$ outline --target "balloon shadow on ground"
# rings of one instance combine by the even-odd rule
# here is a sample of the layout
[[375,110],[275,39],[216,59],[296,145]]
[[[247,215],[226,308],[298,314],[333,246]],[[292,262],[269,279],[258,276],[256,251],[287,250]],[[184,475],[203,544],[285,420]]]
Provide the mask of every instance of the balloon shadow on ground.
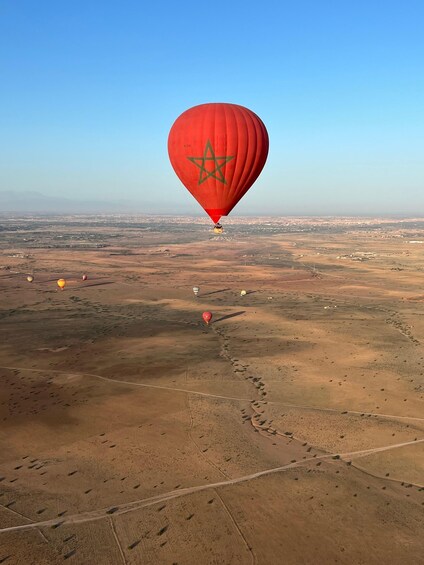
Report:
[[84,283],[82,283],[82,287],[90,287],[107,285],[114,284],[114,282],[112,281],[106,281],[104,282],[100,282],[88,284]]
[[239,316],[245,313],[245,311],[239,311],[237,312],[223,316],[220,318],[214,321],[214,323],[216,323],[225,320],[235,317]]
[[256,290],[250,290],[252,291],[247,291],[246,294],[247,295],[253,294],[259,292]]
[[200,296],[207,296],[223,292],[231,290],[232,289],[227,288],[223,288],[225,289],[222,289],[205,293],[200,294]]
[[[57,282],[58,279],[63,278],[68,282],[70,283],[77,282],[85,283],[88,281],[83,281],[81,277],[74,276],[70,277],[62,276],[58,276],[56,277],[42,280],[38,280],[34,278],[34,282],[42,283]],[[91,278],[90,279],[86,279],[90,282],[94,282],[100,279]]]

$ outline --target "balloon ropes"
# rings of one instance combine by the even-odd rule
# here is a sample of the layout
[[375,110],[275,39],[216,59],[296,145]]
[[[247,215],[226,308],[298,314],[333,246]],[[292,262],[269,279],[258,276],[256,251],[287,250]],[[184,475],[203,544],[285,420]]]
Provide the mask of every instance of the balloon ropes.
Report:
[[257,179],[265,164],[268,155],[269,141],[267,130],[260,118],[252,111],[242,106],[226,103],[209,103],[190,108],[177,118],[170,131],[168,141],[168,151],[170,160],[176,174],[184,185],[203,208],[215,224],[215,233],[222,233],[222,227],[218,223],[221,217],[228,215]]

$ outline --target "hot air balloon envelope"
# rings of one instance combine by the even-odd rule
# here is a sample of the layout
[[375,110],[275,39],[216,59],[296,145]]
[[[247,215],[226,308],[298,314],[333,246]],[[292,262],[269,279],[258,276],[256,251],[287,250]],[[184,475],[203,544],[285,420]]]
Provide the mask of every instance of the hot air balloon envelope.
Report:
[[82,277],[82,280],[85,281],[89,278],[88,277],[85,273]]
[[27,281],[30,283],[32,283],[34,279],[34,277],[30,275],[28,276],[27,277]]
[[60,278],[57,282],[58,287],[62,290],[63,290],[66,284],[66,283],[65,279]]
[[193,287],[193,292],[195,295],[196,296],[198,295],[200,290],[199,287]]
[[177,118],[170,131],[168,141],[168,152],[171,163],[178,177],[215,223],[223,216],[227,215],[255,182],[265,164],[268,153],[269,143],[267,131],[261,119],[252,111],[242,106],[225,103],[211,103],[199,105],[187,110]]
[[212,313],[207,311],[202,314],[202,317],[206,324],[209,324],[212,318]]
[[247,291],[245,290],[241,290],[240,294],[241,296],[245,296],[247,293]]

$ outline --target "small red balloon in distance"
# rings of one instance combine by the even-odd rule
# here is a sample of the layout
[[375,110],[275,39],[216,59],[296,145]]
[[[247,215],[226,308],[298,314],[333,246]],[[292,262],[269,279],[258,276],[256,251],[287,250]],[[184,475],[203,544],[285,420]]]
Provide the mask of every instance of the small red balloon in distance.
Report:
[[208,325],[212,318],[212,313],[207,311],[202,314],[202,317],[206,324]]
[[85,281],[86,281],[88,277],[87,276],[85,273],[82,277],[82,280]]
[[180,180],[215,223],[228,214],[250,188],[258,177],[266,162],[269,146],[268,133],[261,119],[252,111],[242,106],[225,103],[209,103],[190,108],[178,117],[170,131],[168,141],[168,151],[171,164]]

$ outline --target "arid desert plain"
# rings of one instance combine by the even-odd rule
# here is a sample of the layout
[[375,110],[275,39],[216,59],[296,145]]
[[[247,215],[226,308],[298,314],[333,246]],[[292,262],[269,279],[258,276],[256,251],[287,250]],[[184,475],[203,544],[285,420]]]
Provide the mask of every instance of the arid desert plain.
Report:
[[[208,222],[199,219],[144,217],[0,217],[0,564],[185,565],[424,564],[424,219],[243,218],[224,221],[225,234],[214,235]],[[204,310],[214,313],[210,327],[201,320]],[[68,282],[63,292],[55,284],[60,276]],[[196,299],[192,286],[201,287]]]

